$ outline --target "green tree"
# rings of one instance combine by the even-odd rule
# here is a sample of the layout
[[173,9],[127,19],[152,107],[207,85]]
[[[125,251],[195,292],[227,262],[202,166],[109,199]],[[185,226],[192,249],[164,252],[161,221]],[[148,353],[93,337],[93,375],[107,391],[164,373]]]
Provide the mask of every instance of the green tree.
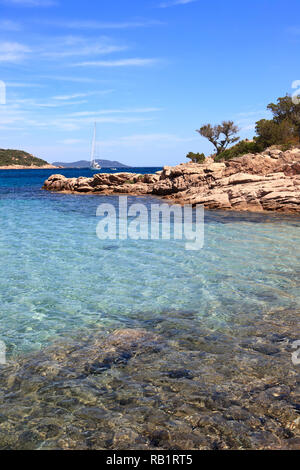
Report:
[[187,154],[186,158],[190,159],[192,162],[197,163],[203,163],[205,161],[205,157],[206,158],[204,153],[197,153],[189,152],[189,154]]
[[271,111],[273,115],[274,122],[280,123],[283,121],[288,120],[294,125],[300,127],[300,104],[298,104],[298,99],[296,102],[288,93],[286,96],[278,98],[276,103],[270,103],[266,108]]
[[221,125],[217,125],[213,126],[211,124],[207,124],[203,125],[200,129],[196,131],[202,136],[208,139],[214,146],[216,150],[217,155],[225,151],[228,146],[237,142],[240,138],[235,135],[239,132],[239,128],[235,125],[233,121],[223,121]]
[[280,145],[288,143],[292,143],[295,138],[295,126],[287,119],[282,120],[282,121],[262,119],[256,123],[256,132],[258,136],[255,140],[265,148],[274,145]]

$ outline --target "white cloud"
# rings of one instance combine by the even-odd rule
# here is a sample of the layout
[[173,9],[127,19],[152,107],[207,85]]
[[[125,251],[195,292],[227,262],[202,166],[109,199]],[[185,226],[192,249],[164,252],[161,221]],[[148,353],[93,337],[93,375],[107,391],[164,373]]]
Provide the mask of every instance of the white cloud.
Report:
[[88,45],[80,47],[79,48],[77,43],[76,47],[67,49],[63,51],[57,51],[43,52],[42,55],[49,58],[62,58],[79,56],[98,55],[102,55],[109,54],[126,50],[127,48],[126,46],[106,45],[100,44],[92,45]]
[[82,139],[65,139],[60,142],[61,143],[64,145],[74,145],[84,142]]
[[10,20],[1,20],[0,23],[0,31],[10,31],[14,32],[22,30],[20,24]]
[[14,82],[6,82],[6,86],[12,88],[41,88],[45,86],[43,85],[34,83],[30,83]]
[[[100,139],[99,143],[102,148],[127,147],[132,148],[136,147],[139,148],[145,145],[152,144],[173,146],[179,143],[192,142],[198,139],[196,138],[191,138],[176,136],[178,135],[159,133],[155,133],[153,134],[139,134],[121,137],[117,139],[105,140]],[[87,142],[82,139],[65,139],[59,142],[65,145],[74,145]]]
[[18,62],[26,57],[27,54],[31,52],[30,48],[29,48],[25,45],[15,42],[0,42],[0,62]]
[[73,64],[74,66],[83,67],[89,66],[104,67],[116,67],[139,66],[149,66],[154,64],[158,62],[158,59],[147,59],[137,58],[134,58],[130,59],[125,59],[109,61],[88,61],[75,64]]
[[[45,39],[34,44],[32,48],[26,45],[15,42],[4,41],[0,42],[0,62],[17,62],[27,57],[30,51],[32,58],[48,61],[54,60],[57,61],[61,59],[65,65],[66,59],[74,57],[78,60],[85,58],[85,60],[90,58],[97,59],[97,56],[124,51],[129,48],[125,45],[111,44],[108,38],[104,37],[99,39],[95,39],[73,36],[68,36],[64,37],[52,37],[50,42]],[[69,81],[83,81],[80,78],[74,77]],[[85,79],[86,82],[92,79]],[[0,23],[0,32],[1,30],[1,21]]]
[[118,139],[114,140],[107,140],[101,141],[101,147],[130,147],[132,148],[137,147],[139,148],[150,144],[169,147],[174,146],[179,143],[198,141],[198,138],[184,137],[176,136],[178,135],[159,133],[152,134],[140,134],[122,137]]
[[[68,115],[62,116],[59,115],[55,116],[49,114],[45,115],[43,112],[42,117],[39,112],[41,107],[50,107],[55,111],[59,105],[55,106],[51,103],[38,103],[32,100],[19,100],[18,102],[10,103],[4,106],[0,106],[0,129],[6,129],[10,126],[14,128],[18,125],[25,129],[30,129],[31,133],[33,128],[47,129],[51,127],[70,132],[75,131],[82,130],[83,125],[91,126],[96,121],[103,124],[128,124],[142,122],[152,120],[141,116],[135,117],[126,116],[118,117],[113,116],[93,117],[87,117],[77,116],[73,117]],[[64,104],[75,104],[75,102],[62,103]]]
[[65,66],[67,58],[77,58],[77,60],[86,60],[90,58],[97,59],[97,56],[106,55],[127,50],[128,49],[127,45],[113,43],[109,38],[105,37],[96,38],[68,35],[70,36],[61,36],[51,37],[51,41],[48,39],[43,39],[34,45],[34,56],[44,60],[50,61],[53,60],[57,61],[61,58]]
[[95,121],[99,124],[116,124],[120,125],[125,124],[129,124],[143,122],[152,120],[142,117],[130,117],[126,116],[122,117],[110,117],[106,116],[99,118],[92,117],[78,118],[63,118],[51,119],[44,121],[36,122],[36,126],[41,127],[54,127],[68,131],[73,131],[82,130],[84,125],[91,126],[95,123]]
[[93,29],[97,30],[106,29],[127,29],[145,27],[153,26],[158,25],[165,24],[159,21],[138,21],[116,22],[105,22],[90,20],[81,20],[59,21],[54,21],[50,20],[44,22],[65,29]]
[[57,2],[54,0],[2,0],[2,3],[4,3],[17,6],[32,7],[45,7],[57,5]]
[[58,81],[62,81],[78,83],[98,83],[102,82],[102,80],[92,79],[94,78],[82,77],[67,76],[51,75],[47,75],[45,76],[40,76],[40,78],[49,80]]
[[253,117],[259,117],[263,114],[265,114],[268,112],[264,109],[261,110],[245,112],[241,112],[236,115],[240,117],[242,118]]
[[88,103],[87,102],[86,100],[82,100],[80,101],[62,101],[58,103],[49,102],[39,103],[38,102],[34,104],[34,106],[39,107],[51,108],[55,108],[67,106],[76,106],[84,104]]
[[99,118],[98,116],[95,120],[95,117],[86,117],[88,118],[84,118],[65,120],[68,122],[73,124],[77,122],[78,124],[83,123],[94,123],[95,121],[99,123],[108,123],[125,124],[139,122],[152,120],[153,119],[138,117],[139,118],[125,117],[103,117]]
[[244,132],[255,131],[256,123],[258,121],[262,119],[270,119],[271,115],[270,111],[262,109],[256,109],[258,110],[253,110],[249,111],[241,112],[236,115],[237,120],[237,124],[240,129],[241,134],[242,133]]
[[96,111],[87,111],[77,112],[70,114],[69,115],[69,116],[76,117],[82,117],[93,116],[95,117],[100,115],[111,114],[132,114],[138,113],[136,114],[150,113],[154,112],[161,111],[161,108],[128,108],[126,109],[111,109]]
[[174,0],[170,1],[164,2],[159,5],[160,8],[166,8],[179,5],[183,5],[195,2],[195,1],[199,1],[197,0]]
[[254,131],[256,126],[255,124],[248,124],[250,125],[246,125],[240,129],[240,132]]
[[287,32],[293,35],[300,35],[300,27],[298,26],[292,26],[288,28],[287,27]]
[[105,90],[101,91],[92,92],[82,93],[76,93],[69,95],[62,95],[54,96],[52,99],[60,101],[66,101],[78,98],[82,98],[91,96],[96,95],[103,95],[108,94],[113,92],[115,90]]
[[60,101],[56,102],[50,101],[40,102],[33,99],[18,99],[13,101],[13,103],[17,105],[21,105],[24,109],[24,107],[31,108],[57,108],[67,106],[86,104],[86,100],[76,101]]
[[27,125],[27,118],[29,121],[29,119],[28,115],[21,110],[19,108],[16,104],[13,105],[9,104],[11,105],[6,105],[0,106],[0,129],[6,128],[9,126],[13,126],[13,130],[14,129],[16,124],[18,123],[22,125],[26,122]]

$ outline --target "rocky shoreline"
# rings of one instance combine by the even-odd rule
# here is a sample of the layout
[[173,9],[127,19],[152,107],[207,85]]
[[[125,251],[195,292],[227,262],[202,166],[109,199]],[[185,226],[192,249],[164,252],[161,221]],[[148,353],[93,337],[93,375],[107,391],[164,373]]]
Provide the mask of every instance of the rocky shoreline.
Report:
[[30,170],[37,169],[41,170],[42,169],[58,169],[59,167],[54,166],[50,164],[49,165],[37,166],[36,165],[30,166],[18,165],[0,166],[0,170],[21,170],[26,169]]
[[180,204],[202,204],[208,209],[247,211],[259,212],[266,211],[274,211],[292,213],[300,213],[300,148],[284,151],[270,148],[261,154],[248,154],[226,162],[216,163],[212,158],[208,158],[204,164],[191,163],[181,164],[174,167],[164,167],[163,171],[153,174],[144,175],[128,173],[106,174],[97,174],[93,177],[67,178],[62,175],[52,175],[44,184],[43,189],[51,191],[75,193],[90,193],[110,195],[126,194],[139,196],[148,195],[163,197]]

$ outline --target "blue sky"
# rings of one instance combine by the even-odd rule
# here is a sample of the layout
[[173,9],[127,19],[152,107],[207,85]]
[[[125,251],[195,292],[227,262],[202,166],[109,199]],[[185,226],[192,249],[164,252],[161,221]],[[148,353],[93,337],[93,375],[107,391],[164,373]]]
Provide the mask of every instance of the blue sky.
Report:
[[152,166],[182,162],[189,151],[210,153],[213,148],[194,131],[205,122],[217,123],[230,118],[239,124],[241,137],[253,137],[255,120],[267,117],[266,104],[291,91],[292,81],[300,79],[299,62],[300,38],[300,0],[254,0],[248,1],[224,0],[147,0],[0,0],[0,79],[7,85],[7,105],[0,105],[0,148],[21,148],[49,161],[71,161],[89,158],[93,122],[97,121],[102,158],[118,160],[131,165]]

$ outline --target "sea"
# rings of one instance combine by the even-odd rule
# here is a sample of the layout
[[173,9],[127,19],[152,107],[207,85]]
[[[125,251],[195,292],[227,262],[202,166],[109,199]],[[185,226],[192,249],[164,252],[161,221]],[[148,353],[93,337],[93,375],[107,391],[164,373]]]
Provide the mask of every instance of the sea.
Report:
[[[0,341],[5,352],[5,362],[0,367],[0,449],[224,449],[293,448],[300,444],[295,424],[299,414],[299,366],[295,361],[296,342],[300,339],[299,317],[300,307],[300,217],[283,214],[204,211],[204,244],[202,250],[186,250],[184,240],[102,240],[97,237],[97,207],[104,202],[118,207],[119,197],[113,196],[51,193],[41,189],[44,181],[54,172],[70,177],[91,176],[96,172],[89,169],[61,169],[57,170],[0,170]],[[128,202],[144,204],[147,208],[162,201],[153,197],[130,197]],[[157,172],[162,168],[132,168],[125,171],[144,174]]]

